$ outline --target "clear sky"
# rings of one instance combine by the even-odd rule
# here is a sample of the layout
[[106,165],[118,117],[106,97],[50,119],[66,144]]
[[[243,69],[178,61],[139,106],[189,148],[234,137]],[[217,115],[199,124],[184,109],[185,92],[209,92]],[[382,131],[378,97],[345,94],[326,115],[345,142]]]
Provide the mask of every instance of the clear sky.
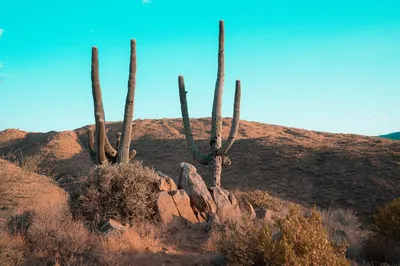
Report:
[[94,123],[90,75],[91,46],[99,47],[100,78],[107,121],[122,121],[127,88],[130,38],[136,38],[138,66],[134,118],[180,118],[178,86],[178,74],[185,76],[190,117],[210,117],[216,77],[218,22],[221,18],[225,21],[226,75],[223,100],[223,116],[232,117],[235,79],[242,80],[242,100],[241,119],[322,131],[376,135],[400,130],[400,0],[331,0],[321,1],[255,0],[251,1],[205,0],[130,0],[106,1],[82,0],[56,1],[0,0],[0,106],[0,129],[17,128],[28,131],[68,130]]

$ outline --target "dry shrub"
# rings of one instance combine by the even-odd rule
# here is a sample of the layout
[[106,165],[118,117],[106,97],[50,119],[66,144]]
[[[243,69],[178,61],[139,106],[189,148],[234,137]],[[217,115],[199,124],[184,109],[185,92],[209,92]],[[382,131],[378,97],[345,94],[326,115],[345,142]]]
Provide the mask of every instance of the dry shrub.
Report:
[[25,236],[26,242],[31,252],[31,256],[46,262],[57,262],[63,265],[74,265],[85,264],[85,260],[89,258],[94,261],[96,254],[100,253],[96,249],[95,240],[81,222],[74,220],[67,209],[50,209],[43,210],[39,213],[34,214],[32,222]]
[[34,155],[22,156],[22,154],[19,158],[19,166],[25,171],[33,173],[39,173],[40,167],[40,156],[38,155]]
[[25,236],[32,222],[34,215],[32,211],[25,211],[27,212],[20,213],[13,216],[8,219],[7,228],[8,226],[8,232],[13,235],[18,235]]
[[147,223],[134,224],[136,226],[132,228],[120,233],[112,233],[104,237],[102,237],[101,244],[103,250],[108,253],[112,253],[113,255],[120,254],[138,253],[151,252],[156,252],[160,251],[161,247],[160,242],[158,238],[159,233],[157,229],[154,225]]
[[392,241],[400,242],[400,198],[396,198],[394,201],[379,208],[378,211],[374,214],[373,218],[374,232],[385,238],[389,240],[394,240]]
[[379,262],[400,263],[400,198],[398,198],[393,201],[379,208],[373,216],[373,222],[372,233],[366,244],[366,250],[368,257],[375,261]]
[[22,181],[22,177],[20,176],[12,175],[4,171],[0,171],[0,205],[6,207],[13,205],[15,205],[16,196],[10,190],[10,188],[15,186],[17,183]]
[[281,232],[273,234],[268,224],[236,224],[232,224],[221,233],[217,243],[217,248],[227,257],[228,261],[238,265],[335,265],[350,265],[345,256],[345,246],[337,247],[332,245],[323,226],[320,214],[314,209],[306,216],[301,215],[298,208],[292,207],[288,216],[282,219],[276,219],[276,225]]
[[273,198],[266,191],[258,190],[254,190],[256,191],[239,192],[235,193],[235,196],[240,200],[238,201],[243,202],[243,200],[247,200],[253,207],[257,208],[270,209],[274,209],[275,207],[275,203]]
[[142,221],[152,219],[155,213],[156,191],[156,181],[157,175],[154,170],[147,167],[143,167],[139,161],[134,163],[98,166],[85,184],[80,195],[75,199],[71,199],[71,206],[75,215],[84,219],[90,226],[97,227],[100,223],[112,218],[124,223],[132,224],[135,221]]
[[358,258],[364,256],[363,251],[363,247],[368,237],[368,232],[362,228],[362,224],[358,218],[353,211],[349,210],[337,209],[333,210],[331,209],[321,211],[321,214],[324,226],[327,231],[330,238],[334,243],[339,244],[341,241],[339,232],[344,232],[346,240],[348,243],[346,254],[349,257],[354,258]]
[[23,265],[25,261],[25,257],[28,251],[25,244],[24,239],[21,235],[11,235],[5,232],[0,232],[0,265]]

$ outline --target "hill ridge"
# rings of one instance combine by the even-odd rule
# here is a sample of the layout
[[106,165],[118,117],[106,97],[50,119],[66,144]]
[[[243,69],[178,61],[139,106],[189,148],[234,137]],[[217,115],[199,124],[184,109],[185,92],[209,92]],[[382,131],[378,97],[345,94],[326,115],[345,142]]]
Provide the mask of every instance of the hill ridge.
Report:
[[[232,165],[223,168],[222,179],[222,186],[231,189],[247,190],[264,189],[274,196],[308,205],[316,204],[322,207],[337,207],[354,209],[361,217],[367,217],[380,205],[400,196],[400,143],[389,139],[351,134],[328,133],[246,121],[241,121],[237,139],[228,154],[232,161]],[[58,179],[75,178],[87,174],[93,165],[89,157],[86,131],[90,124],[74,130],[58,132],[53,131],[46,133],[22,133],[14,130],[0,132],[0,155],[19,150],[25,155],[37,154],[41,156],[43,165],[53,170]],[[144,165],[152,166],[176,179],[179,175],[179,163],[185,161],[193,164],[206,180],[210,180],[211,169],[194,161],[186,146],[181,119],[134,119],[132,134],[132,146],[137,152],[137,159],[143,161]],[[201,150],[207,151],[211,118],[193,118],[192,127],[195,140]],[[122,127],[121,122],[107,122],[107,133],[111,143],[115,143],[117,133]],[[224,119],[223,132],[223,139],[227,138],[230,128],[231,119]]]

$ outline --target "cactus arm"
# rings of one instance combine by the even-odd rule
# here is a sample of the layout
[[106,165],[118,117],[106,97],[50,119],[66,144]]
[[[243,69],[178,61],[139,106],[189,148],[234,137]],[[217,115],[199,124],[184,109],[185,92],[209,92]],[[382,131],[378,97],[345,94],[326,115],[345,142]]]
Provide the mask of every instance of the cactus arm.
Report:
[[[105,117],[102,99],[102,95],[100,85],[99,74],[98,51],[97,47],[92,47],[92,61],[91,72],[92,88],[92,92],[94,104],[94,109],[95,119],[97,119],[96,116],[97,113],[101,113],[103,121],[105,121]],[[117,155],[117,151],[112,147],[106,135],[105,136],[105,150],[108,156],[110,157],[114,157]]]
[[88,141],[89,145],[90,155],[92,162],[96,164],[97,162],[97,158],[94,141],[95,137],[94,136],[94,132],[93,128],[89,128],[87,132],[88,134]]
[[241,85],[240,80],[236,80],[235,96],[234,101],[234,107],[233,116],[230,133],[228,139],[228,141],[224,143],[222,147],[218,150],[217,155],[221,156],[225,155],[233,144],[236,139],[239,127],[240,113],[241,92]]
[[136,42],[133,38],[131,41],[131,48],[130,69],[128,85],[128,90],[126,99],[124,116],[123,127],[121,138],[121,142],[118,149],[118,153],[117,162],[120,163],[124,163],[129,162],[129,152],[131,140],[132,124],[134,108],[134,98],[136,82],[136,71],[137,67],[136,62]]
[[136,154],[136,150],[131,150],[130,153],[129,157],[129,161],[130,161],[134,158]]
[[189,148],[195,159],[200,163],[205,165],[209,163],[211,161],[211,157],[203,154],[199,151],[194,140],[192,131],[190,123],[187,102],[186,93],[184,81],[184,78],[181,74],[178,79],[179,89],[179,93],[181,106],[181,110],[183,121],[185,137],[186,137],[187,145]]
[[119,132],[117,134],[116,149],[118,153],[119,145],[120,147],[121,135],[123,133]]
[[103,164],[106,162],[105,143],[105,123],[100,114],[97,121],[98,126],[97,141],[97,160],[98,164]]

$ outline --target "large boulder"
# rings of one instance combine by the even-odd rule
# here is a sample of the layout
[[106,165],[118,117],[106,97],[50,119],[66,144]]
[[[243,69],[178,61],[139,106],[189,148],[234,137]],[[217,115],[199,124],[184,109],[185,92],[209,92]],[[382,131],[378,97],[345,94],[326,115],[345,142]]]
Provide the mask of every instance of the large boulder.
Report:
[[161,191],[158,196],[157,201],[157,208],[162,222],[170,228],[174,227],[178,227],[184,224],[184,223],[176,207],[173,199],[167,192],[163,191]]
[[216,213],[217,207],[201,176],[197,173],[196,169],[193,165],[184,162],[180,164],[181,169],[181,173],[179,178],[178,187],[180,189],[184,189],[190,197],[191,202],[196,208],[200,213],[203,212],[207,214],[212,213]]
[[211,195],[217,207],[217,214],[222,221],[228,220],[235,221],[241,218],[241,212],[236,199],[233,194],[232,194],[225,190],[219,187],[211,187],[210,189]]
[[171,192],[170,193],[177,209],[179,214],[184,220],[193,224],[198,223],[199,221],[195,215],[191,207],[190,199],[187,193],[183,189],[179,189],[179,190]]

